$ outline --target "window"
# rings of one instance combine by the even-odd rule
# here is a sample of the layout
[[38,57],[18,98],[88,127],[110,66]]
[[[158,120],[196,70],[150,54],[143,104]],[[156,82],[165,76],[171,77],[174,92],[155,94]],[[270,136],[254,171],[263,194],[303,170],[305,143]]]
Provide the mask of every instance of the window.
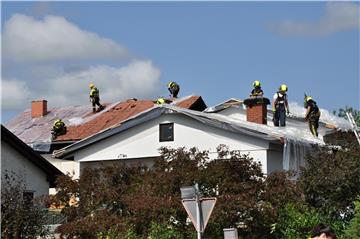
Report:
[[173,141],[174,139],[174,124],[172,123],[166,123],[164,124],[160,124],[159,127],[160,134],[159,135],[159,140],[160,142]]

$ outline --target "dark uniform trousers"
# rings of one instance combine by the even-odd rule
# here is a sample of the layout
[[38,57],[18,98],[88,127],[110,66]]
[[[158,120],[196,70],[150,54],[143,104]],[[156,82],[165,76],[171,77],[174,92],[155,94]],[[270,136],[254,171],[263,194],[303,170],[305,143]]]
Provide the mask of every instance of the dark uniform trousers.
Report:
[[274,126],[280,126],[284,127],[286,124],[286,109],[284,104],[278,104],[276,107],[276,108],[273,120],[274,124]]
[[95,108],[96,105],[100,107],[101,106],[99,97],[91,97],[91,100],[93,108]]
[[310,113],[308,121],[309,128],[311,133],[315,136],[318,136],[319,119],[320,117],[320,111],[316,112],[318,113]]

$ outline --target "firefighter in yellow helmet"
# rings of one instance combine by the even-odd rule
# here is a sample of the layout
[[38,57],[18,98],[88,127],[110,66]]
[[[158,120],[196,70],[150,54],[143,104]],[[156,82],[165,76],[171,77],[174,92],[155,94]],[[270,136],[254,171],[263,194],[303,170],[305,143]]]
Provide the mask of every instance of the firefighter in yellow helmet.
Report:
[[52,135],[52,138],[53,140],[56,139],[57,136],[61,135],[66,134],[67,129],[66,128],[65,123],[60,119],[56,119],[58,120],[54,121],[53,127],[51,131]]
[[305,93],[304,100],[304,107],[306,108],[305,121],[307,121],[309,126],[310,131],[314,136],[318,137],[318,131],[320,114],[321,114],[319,109],[316,103],[312,98],[311,96],[307,96]]
[[178,92],[179,94],[180,86],[175,82],[169,82],[168,85],[168,89],[170,93],[173,98],[177,98]]
[[262,97],[263,95],[263,90],[261,89],[261,85],[260,81],[256,80],[255,82],[254,80],[253,87],[253,91],[252,89],[250,97]]
[[96,111],[96,104],[99,108],[99,111],[103,109],[104,107],[104,106],[100,104],[99,90],[97,89],[93,83],[90,83],[89,85],[90,91],[89,98],[90,96],[90,101],[92,104],[93,109],[93,113],[97,112]]
[[161,104],[165,104],[166,102],[164,98],[158,98],[156,102],[156,104],[161,105]]
[[284,84],[282,84],[274,95],[273,98],[272,106],[273,114],[273,120],[274,126],[279,126],[284,127],[286,124],[286,114],[290,114],[289,109],[287,96],[286,92],[288,91],[288,87]]

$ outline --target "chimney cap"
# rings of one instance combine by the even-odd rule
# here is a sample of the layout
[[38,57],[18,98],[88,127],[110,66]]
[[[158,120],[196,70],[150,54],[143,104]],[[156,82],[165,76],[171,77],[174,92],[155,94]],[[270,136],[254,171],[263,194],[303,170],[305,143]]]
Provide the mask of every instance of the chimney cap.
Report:
[[270,100],[268,98],[262,97],[253,97],[245,99],[243,103],[247,106],[251,107],[252,106],[261,104],[266,105],[270,104]]

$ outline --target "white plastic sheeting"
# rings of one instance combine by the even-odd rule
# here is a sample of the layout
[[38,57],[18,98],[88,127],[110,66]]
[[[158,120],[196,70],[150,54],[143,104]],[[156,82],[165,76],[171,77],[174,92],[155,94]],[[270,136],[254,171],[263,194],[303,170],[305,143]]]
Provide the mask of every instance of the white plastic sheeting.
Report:
[[[342,130],[350,130],[351,128],[351,124],[345,119],[337,116],[329,112],[328,110],[320,108],[321,113],[320,120],[322,122],[331,124]],[[301,106],[296,102],[291,102],[290,101],[289,106],[291,112],[294,116],[303,118],[305,117],[306,109],[302,106]]]
[[310,152],[311,146],[311,145],[306,143],[290,139],[285,139],[285,141],[283,151],[283,169],[286,170],[293,170],[298,172],[300,168],[301,167],[305,166],[305,158],[308,152]]

